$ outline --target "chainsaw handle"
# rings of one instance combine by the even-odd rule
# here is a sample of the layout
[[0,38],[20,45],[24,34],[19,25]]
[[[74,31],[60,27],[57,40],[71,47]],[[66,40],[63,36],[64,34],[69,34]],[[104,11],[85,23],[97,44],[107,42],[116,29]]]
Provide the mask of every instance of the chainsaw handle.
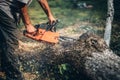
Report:
[[49,22],[40,24],[35,25],[35,27],[38,31],[39,28],[44,29],[47,31],[56,32],[56,27],[55,27],[58,22],[58,20],[54,21],[51,25]]
[[48,26],[46,30],[48,31],[49,30],[53,32],[56,32],[56,27],[55,27],[58,22],[58,20],[54,21],[51,25],[48,21],[47,24]]
[[53,20],[52,26],[55,26],[58,22],[58,20],[54,21]]
[[55,26],[58,22],[58,20],[55,21],[54,20],[52,24],[51,25],[48,21],[47,24],[48,25]]

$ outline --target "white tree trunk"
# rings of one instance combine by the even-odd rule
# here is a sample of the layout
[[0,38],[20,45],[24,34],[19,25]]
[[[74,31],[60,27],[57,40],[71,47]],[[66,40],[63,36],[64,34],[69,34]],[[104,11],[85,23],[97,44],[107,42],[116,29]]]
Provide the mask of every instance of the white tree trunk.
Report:
[[104,40],[105,40],[107,45],[109,46],[111,37],[112,24],[114,13],[114,11],[113,0],[108,0],[108,9],[106,22],[106,26],[104,36]]

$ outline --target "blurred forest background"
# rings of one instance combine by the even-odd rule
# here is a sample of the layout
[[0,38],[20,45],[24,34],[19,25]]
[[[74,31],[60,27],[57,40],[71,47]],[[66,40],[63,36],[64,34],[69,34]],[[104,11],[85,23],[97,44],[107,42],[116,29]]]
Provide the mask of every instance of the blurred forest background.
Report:
[[[55,17],[59,20],[59,24],[57,25],[57,29],[63,29],[67,27],[70,27],[76,25],[81,26],[81,28],[83,28],[89,31],[91,31],[97,34],[103,38],[105,27],[107,15],[107,0],[48,0],[48,2]],[[120,1],[118,0],[114,0],[114,7],[115,11],[114,18],[112,26],[112,30],[111,41],[110,46],[113,51],[117,54],[120,55],[119,53],[120,49],[120,26],[119,28],[120,22],[120,5],[119,7]],[[29,14],[31,18],[33,24],[43,23],[48,21],[47,18],[39,4],[38,4],[36,0],[33,0],[32,4],[30,4],[29,9]],[[86,24],[88,25],[81,25],[82,23]]]

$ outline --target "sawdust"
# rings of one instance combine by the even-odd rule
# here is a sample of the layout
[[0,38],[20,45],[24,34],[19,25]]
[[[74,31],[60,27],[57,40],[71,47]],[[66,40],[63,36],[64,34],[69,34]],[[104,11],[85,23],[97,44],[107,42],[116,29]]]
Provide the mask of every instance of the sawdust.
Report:
[[34,74],[27,72],[28,73],[24,73],[25,79],[26,80],[34,80],[37,76]]

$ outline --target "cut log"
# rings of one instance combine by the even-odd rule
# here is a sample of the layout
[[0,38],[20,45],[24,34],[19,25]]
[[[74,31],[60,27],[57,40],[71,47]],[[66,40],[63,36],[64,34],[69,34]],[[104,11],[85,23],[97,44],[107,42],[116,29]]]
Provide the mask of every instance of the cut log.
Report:
[[[120,57],[114,54],[109,48],[106,44],[104,40],[98,36],[94,34],[90,33],[85,33],[81,36],[80,36],[78,40],[69,41],[67,42],[61,42],[58,44],[53,44],[36,42],[35,45],[37,46],[33,48],[29,47],[29,50],[21,49],[20,48],[18,52],[21,63],[20,71],[21,70],[26,74],[27,72],[28,74],[33,76],[31,76],[26,76],[30,78],[25,80],[27,80],[68,80],[120,80]],[[33,43],[30,43],[33,45],[34,41]],[[32,79],[33,77],[34,75],[34,79]]]

